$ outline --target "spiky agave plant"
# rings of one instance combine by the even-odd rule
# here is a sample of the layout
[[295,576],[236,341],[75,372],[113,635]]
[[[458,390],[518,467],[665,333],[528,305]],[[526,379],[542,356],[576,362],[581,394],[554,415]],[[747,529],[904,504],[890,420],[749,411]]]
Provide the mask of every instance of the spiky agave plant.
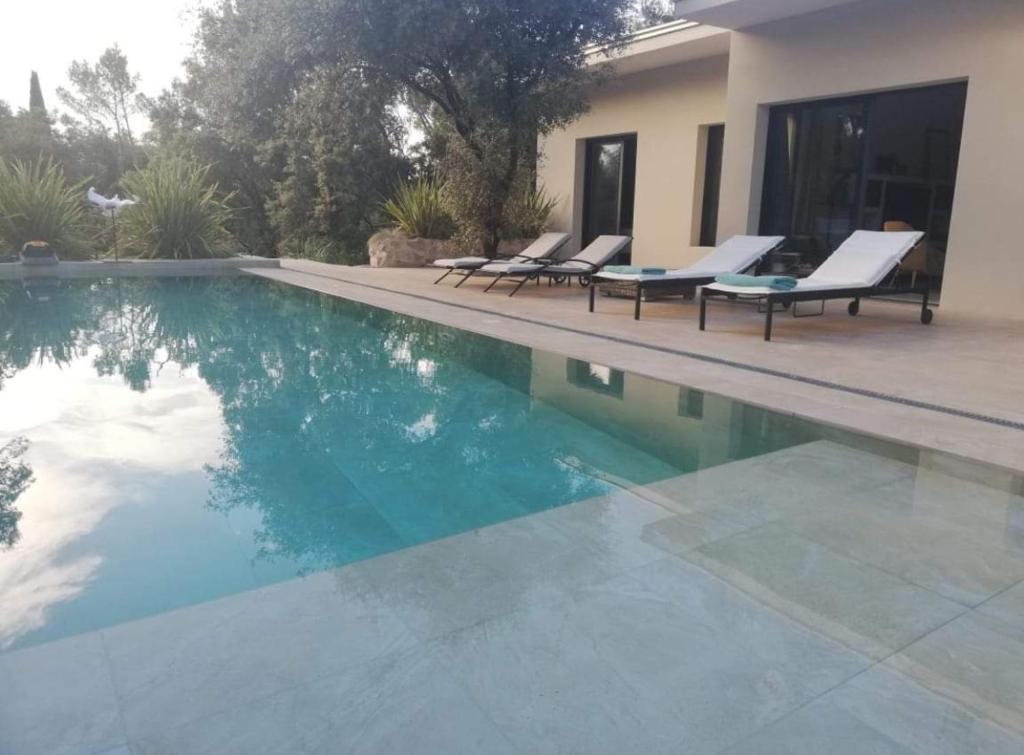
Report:
[[443,187],[439,182],[426,178],[420,178],[413,181],[402,182],[397,185],[393,197],[382,204],[383,210],[390,218],[394,226],[410,236],[431,239],[450,239],[454,231],[454,223],[446,206]]
[[131,172],[122,178],[121,185],[127,194],[138,198],[139,203],[126,209],[118,220],[125,246],[129,253],[144,259],[189,259],[225,256],[231,252],[232,238],[226,227],[233,213],[229,203],[233,195],[222,196],[217,185],[209,179],[210,167],[182,158],[158,158],[142,169]]
[[9,164],[0,159],[0,240],[9,248],[18,250],[25,242],[37,240],[46,241],[64,258],[84,258],[92,253],[87,243],[86,221],[83,186],[69,183],[59,165],[50,157],[42,157],[32,162],[15,161]]
[[513,197],[506,210],[506,215],[502,230],[504,238],[534,238],[544,232],[551,214],[558,205],[560,201],[548,193],[543,186],[526,188]]

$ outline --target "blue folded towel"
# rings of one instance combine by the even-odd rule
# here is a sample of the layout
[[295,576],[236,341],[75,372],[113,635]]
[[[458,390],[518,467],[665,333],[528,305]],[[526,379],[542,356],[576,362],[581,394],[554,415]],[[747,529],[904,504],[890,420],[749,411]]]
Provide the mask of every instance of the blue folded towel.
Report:
[[602,269],[607,272],[622,274],[662,275],[666,274],[666,269],[659,267],[649,267],[620,265],[610,265]]
[[726,274],[715,277],[716,282],[731,286],[750,287],[767,287],[774,290],[785,291],[794,289],[797,285],[797,279],[789,276],[775,276],[769,275],[759,276],[736,274]]

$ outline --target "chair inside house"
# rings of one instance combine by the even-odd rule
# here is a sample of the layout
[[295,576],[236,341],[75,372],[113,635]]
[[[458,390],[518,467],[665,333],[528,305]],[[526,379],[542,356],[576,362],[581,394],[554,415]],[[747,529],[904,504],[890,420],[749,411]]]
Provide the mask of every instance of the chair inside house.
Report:
[[[911,275],[911,287],[916,286],[919,274],[931,278],[936,274],[937,269],[941,275],[943,259],[943,253],[924,239],[909,252],[900,264],[900,272]],[[894,220],[883,223],[883,232],[912,232],[916,230],[910,224],[903,221]]]

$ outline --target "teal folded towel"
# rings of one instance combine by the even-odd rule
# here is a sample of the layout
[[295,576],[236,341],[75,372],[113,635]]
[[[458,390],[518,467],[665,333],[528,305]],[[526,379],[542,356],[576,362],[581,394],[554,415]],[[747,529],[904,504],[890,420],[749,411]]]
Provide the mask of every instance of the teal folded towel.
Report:
[[611,265],[605,267],[604,271],[613,273],[622,274],[660,275],[666,274],[666,268],[656,267],[648,267],[621,265]]
[[770,275],[760,276],[737,274],[726,274],[715,277],[716,282],[731,286],[750,287],[767,287],[774,290],[785,291],[794,289],[797,285],[797,279],[789,276],[774,276]]

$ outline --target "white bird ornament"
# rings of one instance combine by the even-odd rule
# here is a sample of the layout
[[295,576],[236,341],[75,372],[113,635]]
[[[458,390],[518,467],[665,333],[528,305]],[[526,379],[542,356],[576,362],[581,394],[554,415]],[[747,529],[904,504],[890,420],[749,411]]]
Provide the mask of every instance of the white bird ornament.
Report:
[[108,198],[98,193],[93,186],[87,190],[87,200],[94,205],[106,216],[110,218],[112,231],[115,263],[118,259],[118,249],[116,217],[122,210],[139,202],[138,198],[129,198],[121,199],[118,195]]
[[88,201],[99,208],[106,214],[112,216],[121,212],[124,208],[138,203],[138,198],[127,198],[123,199],[116,195],[112,198],[108,198],[98,193],[94,187],[89,187],[87,194]]

